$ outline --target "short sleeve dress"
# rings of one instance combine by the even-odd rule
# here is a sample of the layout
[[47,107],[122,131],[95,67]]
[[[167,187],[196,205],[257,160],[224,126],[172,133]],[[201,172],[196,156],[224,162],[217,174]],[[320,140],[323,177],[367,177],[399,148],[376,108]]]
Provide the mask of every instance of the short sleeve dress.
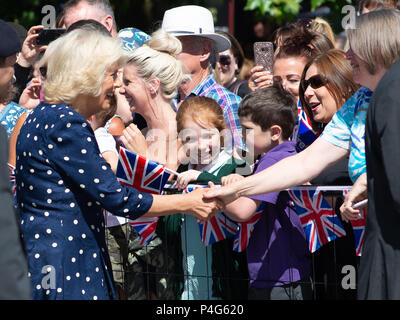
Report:
[[139,217],[150,209],[153,199],[150,194],[143,194],[132,188],[122,186],[100,153],[92,130],[89,124],[81,115],[65,104],[54,105],[42,103],[30,113],[21,129],[17,142],[16,178],[18,210],[21,217],[21,229],[28,257],[29,269],[34,299],[106,299],[115,298],[110,261],[105,240],[105,225],[102,208],[121,216],[132,219]]

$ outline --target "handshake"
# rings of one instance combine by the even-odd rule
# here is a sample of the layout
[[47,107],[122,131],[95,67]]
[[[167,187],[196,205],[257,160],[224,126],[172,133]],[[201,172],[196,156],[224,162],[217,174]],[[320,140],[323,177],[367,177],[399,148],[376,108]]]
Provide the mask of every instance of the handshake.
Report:
[[238,197],[230,186],[234,183],[245,178],[237,174],[232,174],[221,179],[222,187],[216,187],[213,182],[208,182],[209,188],[198,188],[188,194],[184,195],[186,201],[191,205],[185,212],[194,216],[200,220],[207,220],[220,211],[224,211],[225,205],[233,201]]

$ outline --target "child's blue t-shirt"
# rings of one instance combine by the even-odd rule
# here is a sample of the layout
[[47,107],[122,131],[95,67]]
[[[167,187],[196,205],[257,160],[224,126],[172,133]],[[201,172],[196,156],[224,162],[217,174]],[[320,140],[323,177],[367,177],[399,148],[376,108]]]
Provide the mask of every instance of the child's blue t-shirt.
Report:
[[[296,212],[288,206],[290,199],[287,192],[272,192],[270,193],[248,197],[252,199],[266,202],[263,214],[255,225],[254,229],[251,235],[247,249],[248,268],[250,279],[250,286],[260,288],[284,285],[309,277],[311,273],[311,257],[307,245],[306,237],[299,218]],[[282,159],[296,154],[295,142],[291,141],[286,141],[277,146],[261,157],[254,172],[257,173],[271,166]]]

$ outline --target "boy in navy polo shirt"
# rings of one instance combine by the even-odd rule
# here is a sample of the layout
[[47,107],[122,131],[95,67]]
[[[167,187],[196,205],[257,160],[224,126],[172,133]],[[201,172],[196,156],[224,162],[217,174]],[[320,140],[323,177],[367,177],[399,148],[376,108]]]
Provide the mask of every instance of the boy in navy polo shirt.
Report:
[[[294,299],[312,299],[312,288],[310,280],[311,268],[311,257],[307,247],[306,238],[298,216],[290,206],[290,199],[286,191],[247,197],[241,197],[226,206],[225,212],[233,219],[241,222],[249,220],[254,214],[261,203],[265,202],[263,214],[255,225],[246,250],[250,280],[249,287],[249,299],[277,299],[281,300]],[[255,167],[253,174],[265,169],[282,159],[296,154],[295,142],[288,141],[296,121],[297,113],[296,104],[289,93],[278,86],[274,86],[255,91],[247,95],[242,101],[239,108],[239,115],[245,141],[249,150],[254,150],[254,156],[261,156]],[[228,184],[241,177],[235,174],[224,178],[221,184]]]

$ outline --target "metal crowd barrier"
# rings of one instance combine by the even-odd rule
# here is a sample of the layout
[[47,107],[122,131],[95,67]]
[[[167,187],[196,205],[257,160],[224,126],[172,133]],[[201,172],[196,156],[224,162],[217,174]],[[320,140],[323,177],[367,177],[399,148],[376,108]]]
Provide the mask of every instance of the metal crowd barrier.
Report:
[[[106,236],[112,263],[114,279],[118,298],[132,300],[154,299],[169,300],[177,300],[190,298],[181,294],[187,286],[192,283],[190,277],[183,273],[183,264],[187,265],[193,269],[193,275],[199,279],[197,289],[202,289],[201,296],[208,300],[220,299],[225,300],[247,299],[249,277],[247,271],[243,267],[246,258],[245,251],[240,253],[235,252],[229,253],[225,248],[233,244],[233,237],[211,246],[206,246],[201,274],[196,273],[197,266],[193,264],[190,257],[183,261],[182,247],[187,249],[187,243],[181,243],[194,234],[180,232],[187,227],[187,221],[181,213],[170,217],[161,219],[158,223],[155,235],[150,243],[146,245],[140,245],[139,236],[128,223],[118,226],[108,228]],[[298,186],[285,191],[299,194],[311,191],[314,195],[320,193],[332,209],[324,211],[327,220],[337,220],[341,223],[341,227],[347,235],[338,237],[316,249],[310,245],[311,269],[312,299],[319,300],[343,299],[348,300],[356,299],[356,278],[360,255],[357,251],[357,236],[356,227],[342,221],[338,213],[345,191],[352,187],[346,186]],[[227,255],[218,260],[220,272],[216,275],[209,257],[212,255],[214,249],[214,253]],[[163,192],[170,194],[181,192],[167,185]],[[212,293],[223,291],[223,297],[214,297]],[[328,227],[326,232],[329,236],[333,231]],[[239,268],[238,272],[232,272],[233,267]],[[226,257],[226,266],[220,265]],[[190,291],[196,291],[196,287],[192,287]],[[294,294],[290,299],[297,299]],[[231,266],[233,262],[240,265]],[[218,285],[224,289],[219,290]]]

